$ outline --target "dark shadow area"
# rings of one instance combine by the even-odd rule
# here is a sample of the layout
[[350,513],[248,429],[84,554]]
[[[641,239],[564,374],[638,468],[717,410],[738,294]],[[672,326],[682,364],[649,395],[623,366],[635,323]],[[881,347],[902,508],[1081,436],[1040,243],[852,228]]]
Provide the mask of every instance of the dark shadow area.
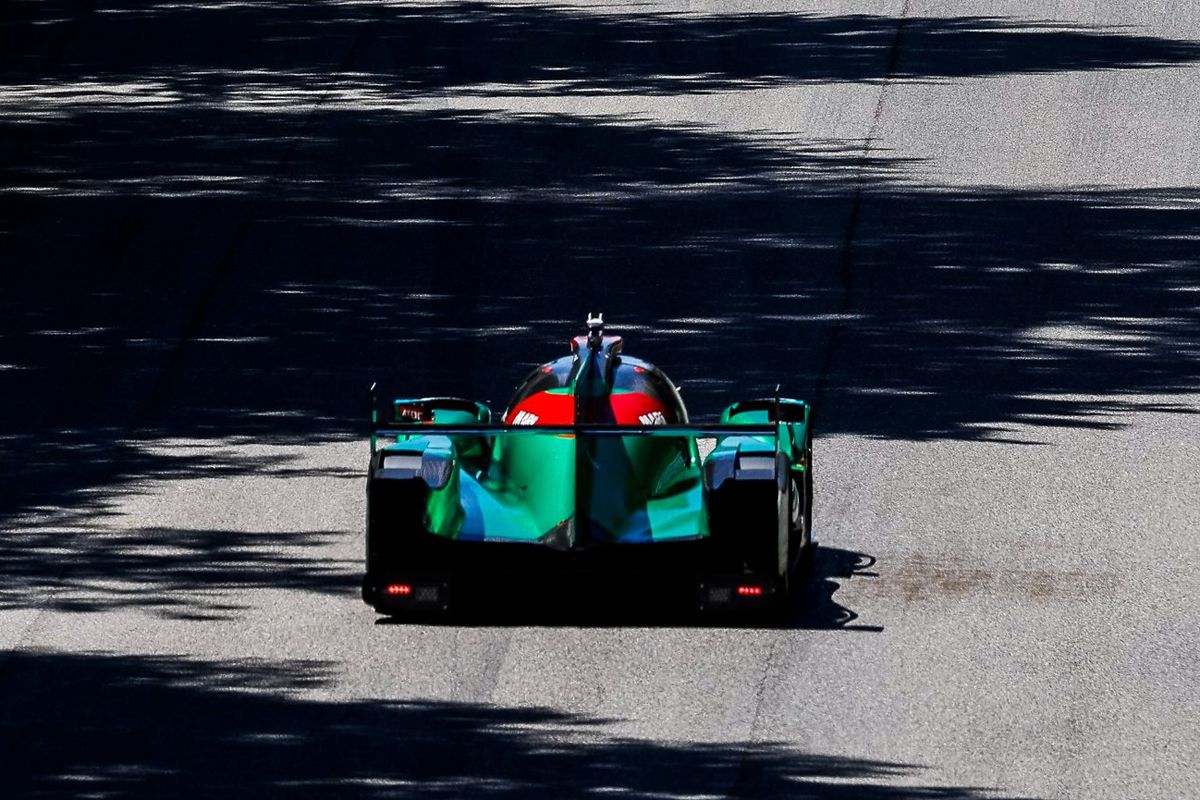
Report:
[[[1135,29],[1094,28],[1044,21],[972,16],[906,18],[902,24],[906,50],[916,57],[888,66],[900,22],[893,16],[784,13],[705,14],[527,4],[320,2],[162,3],[113,0],[99,3],[17,2],[6,4],[0,35],[9,71],[59,79],[97,78],[97,66],[113,82],[137,78],[165,81],[170,91],[219,90],[247,80],[288,86],[299,78],[310,85],[406,95],[446,90],[474,94],[670,94],[770,87],[798,83],[899,80],[930,80],[1083,70],[1157,68],[1200,61],[1200,44],[1139,34]],[[347,64],[348,51],[360,61]]]
[[858,614],[833,599],[842,584],[857,577],[875,577],[869,570],[876,562],[872,556],[836,548],[816,547],[794,576],[791,596],[785,609],[764,613],[697,612],[694,582],[655,575],[639,578],[598,575],[544,576],[507,576],[459,586],[450,613],[415,613],[376,619],[379,625],[423,624],[454,627],[522,627],[723,628],[769,628],[783,630],[836,630],[881,632],[883,627],[857,624]]
[[1191,392],[1197,383],[1197,196],[1191,191],[961,189],[909,183],[904,162],[860,153],[854,144],[805,143],[611,119],[448,112],[315,111],[304,117],[187,107],[166,112],[111,110],[58,121],[6,120],[0,240],[17,269],[4,273],[3,310],[4,514],[61,500],[95,485],[93,473],[134,457],[132,466],[110,468],[115,481],[154,473],[159,459],[120,441],[124,438],[283,436],[307,442],[357,433],[365,417],[365,387],[376,378],[397,394],[458,394],[502,404],[529,365],[559,355],[584,311],[603,307],[632,352],[656,361],[681,383],[694,418],[709,417],[731,400],[766,393],[775,385],[818,402],[818,430],[892,438],[1025,439],[1036,426],[1113,427],[1137,411],[1191,411],[1140,397]]
[[837,601],[834,596],[842,584],[855,578],[875,578],[875,557],[861,553],[819,545],[814,547],[807,562],[800,571],[786,623],[787,627],[798,629],[882,632],[883,627],[858,623],[859,615]]
[[215,796],[323,798],[444,797],[592,797],[601,794],[641,797],[733,796],[889,800],[971,800],[995,794],[971,787],[913,784],[924,766],[819,755],[770,742],[660,742],[620,736],[608,731],[614,721],[545,709],[427,701],[307,699],[302,693],[331,681],[330,665],[311,662],[278,663],[255,661],[207,663],[181,658],[31,652],[14,655],[3,666],[8,686],[0,712],[0,740],[8,766],[0,776],[0,794],[7,798],[46,797],[210,798]]
[[[366,385],[377,379],[397,394],[457,394],[489,400],[498,408],[529,365],[558,356],[588,310],[603,309],[634,352],[660,364],[678,382],[696,419],[775,386],[818,402],[818,431],[888,438],[1036,441],[1036,426],[1113,428],[1136,412],[1192,412],[1191,407],[1142,398],[1194,392],[1198,374],[1200,191],[1029,190],[931,185],[910,177],[916,165],[853,142],[814,142],[625,118],[438,111],[404,105],[425,90],[486,82],[530,82],[570,57],[565,74],[579,86],[671,91],[796,80],[882,79],[896,20],[765,15],[712,19],[475,6],[368,11],[357,5],[226,4],[214,9],[148,5],[76,15],[50,3],[6,4],[0,147],[0,349],[0,519],[64,504],[102,515],[107,495],[154,477],[186,479],[207,462],[187,444],[169,456],[142,443],[185,437],[233,444],[270,438],[313,443],[362,433]],[[922,79],[1007,72],[1151,66],[1192,60],[1191,45],[988,20],[912,20],[903,35],[921,37]],[[414,25],[426,50],[390,42]],[[512,54],[515,23],[537,45]]]
[[[344,531],[291,531],[195,530],[171,528],[128,529],[112,532],[48,525],[29,532],[9,532],[0,543],[0,608],[27,607],[35,602],[41,607],[66,612],[83,613],[136,608],[170,619],[206,620],[232,618],[247,607],[237,599],[254,589],[288,589],[342,596],[353,595],[360,584],[361,560],[347,561],[331,557],[328,547],[346,538]],[[48,596],[44,588],[54,588]]]

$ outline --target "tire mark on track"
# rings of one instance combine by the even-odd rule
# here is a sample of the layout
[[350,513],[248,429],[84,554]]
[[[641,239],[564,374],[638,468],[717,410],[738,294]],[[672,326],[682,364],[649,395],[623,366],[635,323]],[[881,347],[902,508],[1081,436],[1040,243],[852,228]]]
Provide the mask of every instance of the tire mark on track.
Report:
[[741,754],[734,781],[726,796],[732,798],[761,797],[761,792],[756,786],[759,768],[749,749],[765,741],[762,735],[762,722],[769,686],[772,681],[772,677],[778,674],[782,632],[773,632],[760,676],[756,682],[754,692],[754,709],[746,742],[746,750]]
[[871,154],[876,143],[889,89],[898,63],[905,31],[909,20],[911,0],[904,0],[897,22],[897,26],[889,52],[879,94],[868,131],[855,170],[853,199],[841,247],[838,268],[838,279],[842,286],[842,296],[819,369],[814,401],[816,410],[823,408],[829,386],[829,380],[848,312],[852,305],[854,290],[854,259],[853,252],[860,225],[867,168]]

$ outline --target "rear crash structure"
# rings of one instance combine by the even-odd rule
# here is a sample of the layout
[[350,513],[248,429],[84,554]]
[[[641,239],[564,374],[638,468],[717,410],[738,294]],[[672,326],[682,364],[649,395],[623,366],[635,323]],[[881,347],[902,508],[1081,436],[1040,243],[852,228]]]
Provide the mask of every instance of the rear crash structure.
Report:
[[812,483],[811,408],[803,401],[776,396],[731,404],[714,424],[691,424],[675,386],[653,364],[622,354],[622,338],[604,334],[602,320],[594,318],[586,335],[574,338],[571,355],[536,368],[523,383],[499,421],[485,404],[454,398],[397,399],[380,410],[373,388],[371,451],[367,485],[365,601],[383,615],[447,610],[462,589],[522,580],[575,582],[595,578],[630,591],[649,585],[669,589],[704,611],[765,611],[780,605],[789,592],[796,566],[811,543]]

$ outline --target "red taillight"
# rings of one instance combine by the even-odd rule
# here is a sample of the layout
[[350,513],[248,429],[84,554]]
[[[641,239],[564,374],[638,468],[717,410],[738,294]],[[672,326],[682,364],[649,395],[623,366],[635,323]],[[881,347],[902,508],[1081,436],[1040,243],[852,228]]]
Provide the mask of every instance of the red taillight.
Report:
[[736,591],[739,596],[761,596],[763,593],[763,589],[761,586],[753,585],[739,585]]
[[411,595],[413,590],[411,585],[405,584],[388,584],[385,590],[388,595],[393,595],[406,596]]

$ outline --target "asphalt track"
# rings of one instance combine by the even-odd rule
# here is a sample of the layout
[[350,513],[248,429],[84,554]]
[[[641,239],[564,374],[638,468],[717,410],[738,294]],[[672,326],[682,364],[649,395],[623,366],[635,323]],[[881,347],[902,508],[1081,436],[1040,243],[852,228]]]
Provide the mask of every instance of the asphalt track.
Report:
[[[1200,6],[1190,0],[752,3],[442,4],[343,2],[136,3],[22,1],[0,9],[0,797],[420,797],[1197,798],[1200,443]],[[381,625],[355,594],[362,544],[365,386],[477,396],[500,406],[527,365],[562,353],[567,336],[595,309],[679,382],[696,417],[776,384],[818,403],[816,556],[807,590],[782,629],[738,629],[610,607],[617,596],[497,603],[444,625]]]

